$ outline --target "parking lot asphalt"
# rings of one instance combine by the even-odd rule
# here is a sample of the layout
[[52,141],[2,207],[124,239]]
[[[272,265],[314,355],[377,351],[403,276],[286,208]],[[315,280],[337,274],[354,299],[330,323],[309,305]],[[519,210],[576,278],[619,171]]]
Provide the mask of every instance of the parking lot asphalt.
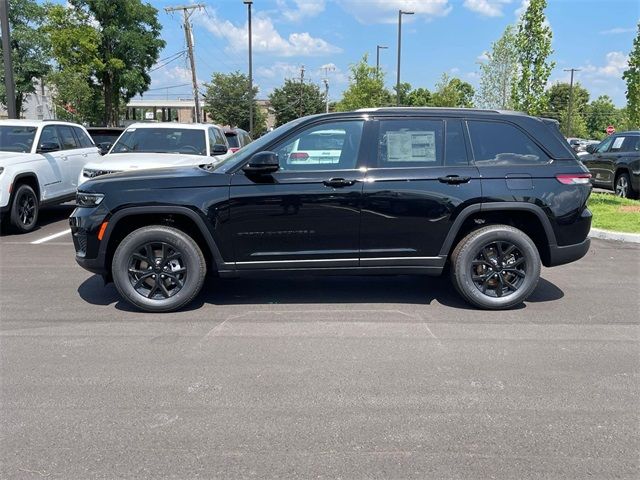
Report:
[[640,478],[640,246],[595,240],[586,258],[570,265],[543,270],[538,288],[524,307],[502,312],[475,311],[460,300],[446,278],[396,277],[337,277],[290,279],[208,280],[204,291],[187,310],[169,314],[141,314],[119,299],[114,287],[76,266],[66,218],[72,209],[64,206],[42,211],[42,228],[25,236],[0,235],[0,479],[174,478],[409,478],[530,479]]

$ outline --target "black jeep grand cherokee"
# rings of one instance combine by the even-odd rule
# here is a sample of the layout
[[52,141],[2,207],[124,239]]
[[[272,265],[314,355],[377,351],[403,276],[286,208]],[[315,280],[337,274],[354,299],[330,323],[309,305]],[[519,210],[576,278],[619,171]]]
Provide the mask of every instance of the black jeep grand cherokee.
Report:
[[77,198],[77,207],[70,219],[78,264],[113,281],[121,295],[141,309],[160,312],[178,309],[191,301],[201,289],[207,270],[224,277],[268,273],[367,274],[416,274],[439,275],[448,267],[454,286],[467,301],[481,308],[504,309],[523,302],[538,284],[541,266],[556,266],[579,259],[588,251],[591,214],[585,205],[590,193],[589,173],[576,158],[553,121],[512,113],[463,109],[389,108],[303,117],[279,128],[219,164],[108,175],[83,184]]

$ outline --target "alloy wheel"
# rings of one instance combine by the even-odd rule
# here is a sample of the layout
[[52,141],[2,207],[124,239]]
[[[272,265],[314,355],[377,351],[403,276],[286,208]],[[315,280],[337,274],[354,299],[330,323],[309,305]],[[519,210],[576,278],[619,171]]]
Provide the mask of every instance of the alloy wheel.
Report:
[[505,297],[511,295],[521,287],[527,274],[527,266],[526,259],[521,250],[515,244],[505,241],[494,241],[482,247],[472,262],[471,271],[473,284],[485,295],[492,297]]
[[135,291],[144,297],[155,300],[162,300],[175,296],[183,287],[188,273],[182,252],[166,242],[149,242],[139,246],[129,257],[128,268],[128,278]]
[[628,193],[629,184],[628,183],[627,177],[624,175],[622,175],[617,178],[615,192],[617,196],[626,198]]
[[26,228],[30,227],[34,223],[35,219],[36,209],[37,205],[36,204],[37,200],[30,192],[26,191],[27,192],[23,192],[17,200],[17,204],[18,218],[22,225]]

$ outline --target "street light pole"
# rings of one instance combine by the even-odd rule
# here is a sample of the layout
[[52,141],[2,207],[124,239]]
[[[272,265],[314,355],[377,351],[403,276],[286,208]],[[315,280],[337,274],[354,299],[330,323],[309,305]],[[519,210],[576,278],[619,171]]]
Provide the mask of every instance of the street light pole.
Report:
[[247,5],[248,13],[248,43],[249,65],[249,127],[250,133],[253,137],[253,122],[254,118],[253,105],[254,98],[253,97],[253,86],[252,63],[252,6],[253,0],[244,0],[243,3]]
[[377,45],[376,48],[376,72],[379,76],[380,55],[380,50],[383,49],[388,49],[388,47],[386,46]]
[[564,69],[565,72],[570,72],[570,83],[569,98],[569,102],[567,116],[567,137],[570,137],[572,133],[572,120],[573,98],[573,88],[574,72],[580,71],[580,69],[570,68],[572,69]]
[[397,81],[396,85],[397,101],[397,105],[400,106],[400,96],[401,62],[401,41],[402,19],[402,15],[412,15],[415,13],[413,12],[398,10],[398,41],[397,64]]
[[9,5],[7,0],[0,0],[0,25],[2,32],[2,42],[4,69],[7,113],[9,119],[14,119],[18,118],[18,113],[16,109],[16,101],[15,86],[13,72],[10,39],[10,31],[8,15]]

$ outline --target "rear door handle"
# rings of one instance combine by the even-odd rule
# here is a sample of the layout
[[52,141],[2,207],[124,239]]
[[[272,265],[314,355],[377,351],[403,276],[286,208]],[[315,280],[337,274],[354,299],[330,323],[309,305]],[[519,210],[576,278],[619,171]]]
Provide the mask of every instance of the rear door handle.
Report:
[[467,176],[449,175],[447,176],[439,177],[438,180],[442,183],[452,184],[454,185],[458,184],[467,183],[471,180],[471,177]]
[[356,180],[347,179],[341,178],[331,178],[331,179],[323,181],[323,184],[326,186],[337,188],[343,187],[350,186],[354,185],[356,182]]

